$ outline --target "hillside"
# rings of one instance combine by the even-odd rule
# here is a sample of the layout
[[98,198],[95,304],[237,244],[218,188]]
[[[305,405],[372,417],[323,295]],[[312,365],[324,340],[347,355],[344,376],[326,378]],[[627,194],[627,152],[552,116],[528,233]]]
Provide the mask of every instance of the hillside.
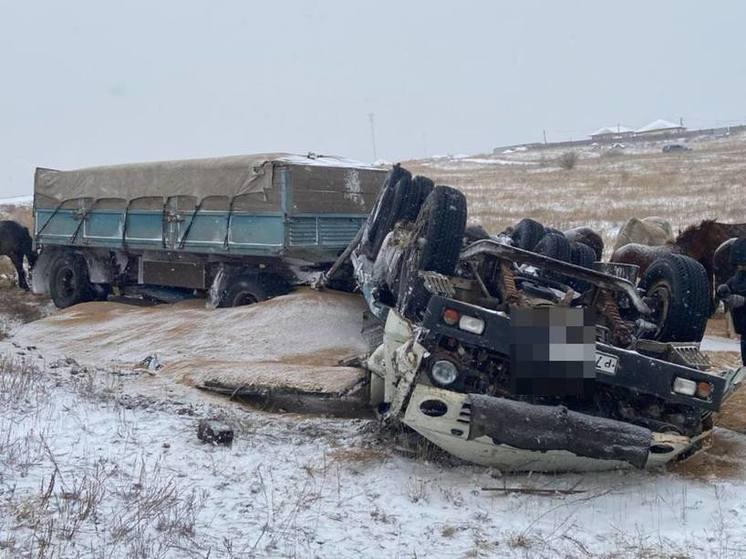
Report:
[[469,202],[469,221],[483,224],[489,232],[498,232],[527,216],[560,229],[586,225],[598,230],[607,241],[614,237],[625,221],[631,217],[661,216],[672,223],[675,231],[708,217],[728,222],[746,222],[746,134],[723,138],[703,137],[691,139],[687,144],[691,151],[662,153],[662,147],[670,141],[631,145],[613,152],[606,146],[591,146],[575,150],[579,157],[574,168],[567,171],[560,166],[560,158],[566,149],[511,150],[507,153],[469,156],[443,156],[405,162],[405,166],[413,172],[429,176],[438,183],[451,185],[465,191]]

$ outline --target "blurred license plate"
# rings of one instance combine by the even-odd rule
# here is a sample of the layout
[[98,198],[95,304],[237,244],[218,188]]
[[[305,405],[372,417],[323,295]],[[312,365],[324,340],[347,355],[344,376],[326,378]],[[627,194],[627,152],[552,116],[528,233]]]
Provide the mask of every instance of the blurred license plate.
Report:
[[605,374],[614,375],[616,371],[618,360],[616,356],[598,352],[596,352],[596,369]]

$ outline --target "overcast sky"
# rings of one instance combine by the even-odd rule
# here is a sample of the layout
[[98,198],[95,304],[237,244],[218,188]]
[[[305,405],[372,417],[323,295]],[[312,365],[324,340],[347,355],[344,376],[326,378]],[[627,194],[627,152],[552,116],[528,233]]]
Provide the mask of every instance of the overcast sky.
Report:
[[579,138],[598,127],[620,123],[637,127],[657,118],[683,119],[690,128],[746,121],[746,40],[743,32],[746,2],[499,2],[373,1],[331,0],[327,2],[172,1],[0,1],[0,197],[31,193],[34,167],[74,168],[100,164],[274,151],[331,153],[368,161],[374,160],[368,113],[375,113],[377,158],[393,160],[447,153],[481,153],[499,145],[540,140],[544,129],[551,140]]

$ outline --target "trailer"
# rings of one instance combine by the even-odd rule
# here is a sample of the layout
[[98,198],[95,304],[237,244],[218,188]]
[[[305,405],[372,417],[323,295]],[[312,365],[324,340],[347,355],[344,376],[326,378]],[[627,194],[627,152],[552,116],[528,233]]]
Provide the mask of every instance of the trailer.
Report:
[[128,164],[67,171],[37,168],[34,183],[34,242],[40,254],[34,273],[33,286],[36,293],[48,293],[60,309],[84,301],[107,298],[114,290],[164,301],[205,294],[214,306],[235,306],[264,300],[310,281],[314,275],[327,269],[361,229],[377,197],[385,171],[354,161],[329,156],[271,153],[204,159]]

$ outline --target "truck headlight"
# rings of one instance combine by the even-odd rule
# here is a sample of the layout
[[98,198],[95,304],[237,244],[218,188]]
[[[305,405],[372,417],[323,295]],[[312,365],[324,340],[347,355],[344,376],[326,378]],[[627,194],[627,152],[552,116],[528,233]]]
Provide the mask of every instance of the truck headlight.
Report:
[[459,321],[459,329],[460,329],[473,334],[480,335],[484,332],[485,326],[485,321],[479,318],[466,315],[462,315]]
[[694,381],[680,377],[675,377],[673,384],[673,392],[684,395],[690,396],[694,396],[697,390],[697,383]]
[[435,362],[434,362],[431,368],[430,373],[432,380],[437,384],[441,386],[446,386],[455,382],[459,374],[458,368],[451,361],[445,360],[440,360]]

